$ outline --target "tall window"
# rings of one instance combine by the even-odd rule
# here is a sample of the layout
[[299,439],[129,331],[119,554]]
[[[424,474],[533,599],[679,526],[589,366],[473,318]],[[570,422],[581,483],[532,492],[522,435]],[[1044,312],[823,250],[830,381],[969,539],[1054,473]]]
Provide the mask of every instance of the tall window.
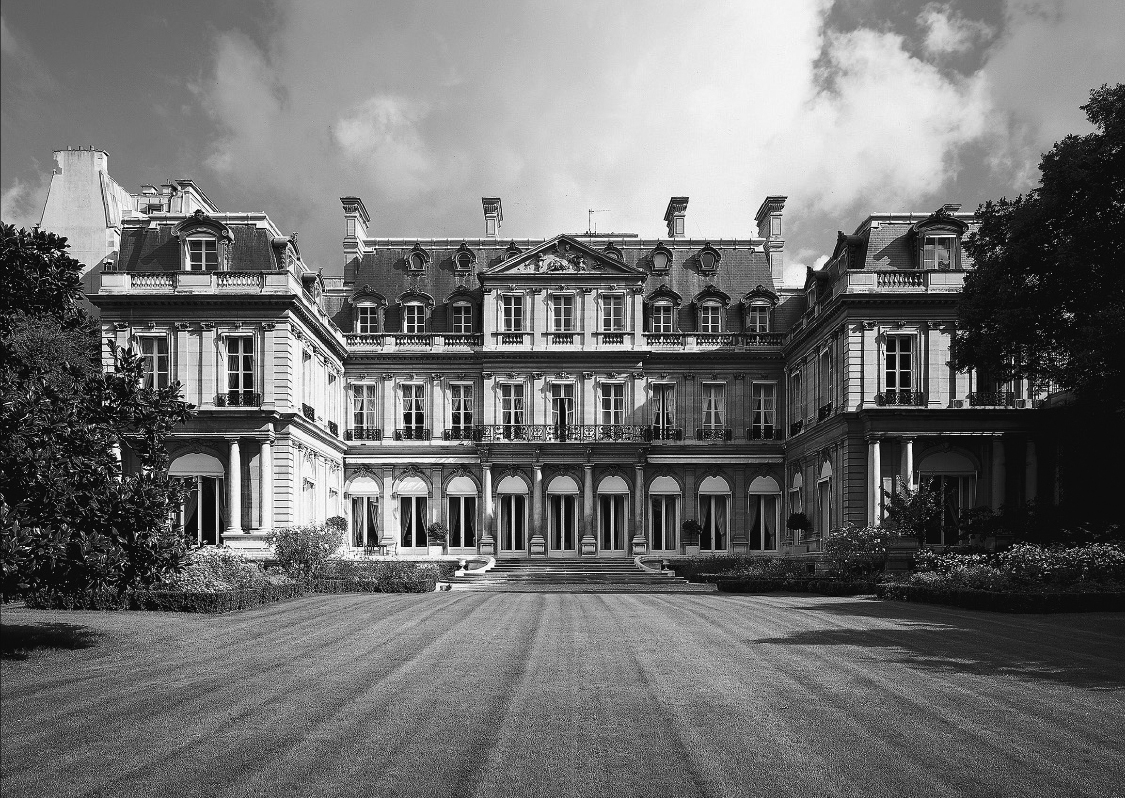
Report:
[[473,324],[472,305],[468,303],[458,303],[453,305],[453,332],[456,334],[471,334],[473,331]]
[[577,496],[572,494],[550,493],[548,497],[548,518],[550,547],[552,551],[573,551],[575,547],[577,520]]
[[450,384],[451,410],[451,428],[456,437],[465,437],[471,430],[473,425],[474,407],[474,399],[473,384]]
[[775,550],[777,546],[777,535],[779,520],[780,494],[774,494],[756,495],[752,494],[749,498],[749,549],[754,550]]
[[139,338],[143,370],[143,388],[164,388],[168,387],[170,380],[169,353],[168,340],[166,336],[146,336]]
[[662,439],[671,436],[675,428],[675,385],[668,383],[657,383],[652,385],[652,417],[655,434]]
[[352,516],[352,545],[358,547],[377,546],[380,537],[379,526],[380,517],[378,496],[356,496],[351,498]]
[[244,394],[254,391],[254,342],[252,337],[246,336],[228,336],[226,340],[227,352],[227,372],[228,392]]
[[820,354],[818,374],[819,381],[818,392],[819,393],[818,400],[820,407],[824,407],[833,401],[832,393],[833,383],[833,374],[831,354],[829,350],[826,350]]
[[676,531],[678,527],[678,514],[679,496],[675,494],[653,494],[651,498],[650,518],[651,534],[651,549],[658,551],[662,550],[667,551],[676,549]]
[[949,236],[928,236],[924,238],[923,251],[923,269],[948,269],[952,266],[954,237]]
[[624,425],[624,383],[604,383],[600,385],[601,401],[601,424],[605,425],[620,426]]
[[501,422],[503,426],[505,437],[511,438],[524,437],[523,428],[525,424],[524,388],[522,384],[506,383],[501,385]]
[[361,430],[374,429],[380,427],[379,408],[377,401],[377,394],[378,386],[373,384],[355,384],[353,388],[353,428]]
[[424,384],[406,383],[401,386],[402,408],[402,429],[405,434],[420,437],[425,426],[424,393]]
[[403,332],[407,334],[422,334],[426,332],[425,319],[425,307],[420,303],[408,303],[403,306]]
[[768,440],[775,438],[776,410],[776,402],[775,398],[776,386],[772,383],[754,383],[752,387],[752,416],[751,439]]
[[722,306],[715,302],[705,302],[700,309],[700,324],[699,331],[703,333],[720,333],[722,330]]
[[698,519],[703,528],[700,538],[700,551],[721,551],[727,548],[727,518],[728,496],[717,494],[704,494],[699,497],[699,508]]
[[770,307],[765,305],[753,305],[749,308],[748,317],[748,327],[747,331],[753,333],[763,333],[769,331]]
[[524,330],[523,313],[523,297],[519,295],[504,295],[502,298],[502,330],[505,332],[520,332]]
[[790,389],[788,398],[788,402],[790,409],[790,419],[795,423],[802,423],[805,417],[803,405],[802,388],[802,375],[800,369],[792,371],[790,379]]
[[448,497],[447,516],[449,527],[449,536],[448,545],[452,548],[473,548],[476,544],[475,528],[476,522],[476,496],[452,496]]
[[551,296],[552,308],[552,330],[559,332],[571,332],[576,329],[575,320],[575,296],[568,294],[557,294]]
[[703,428],[708,429],[720,429],[725,427],[725,385],[721,383],[705,383],[702,388],[703,408]]
[[522,494],[499,494],[500,536],[500,546],[502,551],[518,551],[526,548],[526,496]]
[[600,538],[600,543],[602,551],[621,551],[626,548],[627,508],[628,495],[623,493],[599,493],[598,497]]
[[674,330],[674,309],[672,304],[667,302],[660,302],[653,305],[651,311],[651,331],[654,333],[672,333]]
[[401,545],[405,547],[424,547],[428,545],[426,530],[427,506],[427,496],[403,496],[399,498],[400,516]]
[[885,372],[885,388],[889,391],[901,390],[909,391],[912,387],[912,368],[913,340],[912,336],[901,335],[887,336],[886,347]]
[[213,238],[192,238],[187,241],[188,270],[195,271],[210,271],[217,270],[219,265],[217,240]]
[[610,294],[602,296],[602,330],[609,332],[619,332],[625,330],[625,298],[621,295]]
[[551,421],[554,428],[555,436],[558,440],[567,440],[575,423],[575,414],[574,383],[568,382],[552,382],[551,387]]
[[312,355],[306,350],[302,350],[301,390],[302,402],[307,405],[312,405],[313,380],[312,375]]
[[360,334],[374,334],[378,332],[378,325],[377,308],[373,305],[358,305],[356,308],[356,332]]

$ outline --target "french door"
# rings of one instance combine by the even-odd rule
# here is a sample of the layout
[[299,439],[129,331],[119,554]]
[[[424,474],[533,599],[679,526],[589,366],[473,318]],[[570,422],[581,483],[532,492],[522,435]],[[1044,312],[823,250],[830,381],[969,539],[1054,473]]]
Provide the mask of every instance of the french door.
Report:
[[706,495],[699,496],[700,510],[699,517],[703,530],[700,536],[700,551],[725,551],[727,547],[727,516],[728,496],[720,494]]
[[626,547],[626,512],[627,494],[599,494],[599,513],[600,545],[601,551],[624,551]]
[[400,497],[400,516],[401,546],[408,548],[415,547],[426,547],[428,543],[426,531],[427,507],[427,498],[423,496]]
[[551,551],[574,551],[577,534],[577,497],[570,494],[550,494],[548,500],[549,546]]
[[575,421],[574,383],[551,383],[551,401],[552,423],[556,440],[565,441],[571,437]]
[[651,531],[650,546],[653,551],[670,551],[676,549],[676,531],[678,527],[678,507],[679,497],[673,494],[657,495],[651,496],[651,510],[650,521]]
[[475,530],[476,520],[476,496],[451,496],[448,500],[448,512],[447,517],[449,529],[449,538],[448,545],[452,548],[475,548],[476,544]]
[[526,496],[522,494],[503,494],[499,497],[500,507],[500,547],[501,551],[513,552],[524,551],[526,547]]
[[380,515],[378,497],[358,496],[351,499],[352,512],[352,545],[358,547],[377,546],[380,538],[379,523]]

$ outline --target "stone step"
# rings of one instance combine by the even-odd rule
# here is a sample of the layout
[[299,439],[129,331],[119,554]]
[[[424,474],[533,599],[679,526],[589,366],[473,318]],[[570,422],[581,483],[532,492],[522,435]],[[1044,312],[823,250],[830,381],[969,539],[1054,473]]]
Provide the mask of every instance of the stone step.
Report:
[[452,590],[488,592],[634,592],[639,593],[692,592],[711,592],[716,589],[714,585],[689,583],[684,579],[665,574],[639,569],[632,559],[618,558],[603,560],[537,560],[506,558],[498,560],[493,568],[482,574],[469,574],[451,579]]

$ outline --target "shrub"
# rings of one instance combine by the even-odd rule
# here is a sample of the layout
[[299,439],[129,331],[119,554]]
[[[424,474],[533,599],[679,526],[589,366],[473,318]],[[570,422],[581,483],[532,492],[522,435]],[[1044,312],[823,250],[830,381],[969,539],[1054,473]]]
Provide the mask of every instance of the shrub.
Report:
[[805,513],[801,512],[794,512],[789,515],[786,522],[786,529],[797,532],[807,533],[812,530],[813,526],[811,521]]
[[947,574],[956,568],[974,565],[988,565],[996,567],[999,563],[996,555],[981,551],[961,552],[941,552],[931,549],[921,549],[914,555],[914,567],[917,572],[935,572],[943,574]]
[[999,555],[1000,566],[1014,580],[1022,583],[1071,584],[1081,581],[1125,581],[1125,554],[1119,545],[1102,543],[1067,548],[1057,547],[1043,547],[1030,544],[1017,544]]
[[865,577],[883,569],[887,558],[887,541],[901,537],[898,533],[881,527],[862,527],[849,524],[844,527],[831,531],[824,543],[824,550],[829,569],[834,575],[850,577]]
[[882,525],[889,531],[896,533],[900,536],[916,538],[921,545],[925,543],[928,530],[940,520],[943,511],[941,495],[924,484],[914,491],[904,487],[898,492],[893,494],[885,492],[887,505],[886,510],[886,519]]
[[340,533],[325,526],[310,525],[276,529],[270,532],[267,540],[274,550],[274,555],[278,563],[289,576],[298,579],[311,579],[321,574],[330,556],[341,547]]
[[348,526],[346,518],[339,515],[330,517],[326,520],[325,525],[328,529],[341,533],[347,530]]
[[427,537],[430,545],[438,546],[445,544],[448,538],[448,531],[446,525],[440,521],[433,521],[427,528]]
[[694,519],[687,519],[681,524],[682,534],[682,539],[685,546],[692,546],[699,545],[700,539],[703,532],[703,528],[701,523]]
[[401,560],[358,560],[331,558],[310,585],[314,592],[342,593],[349,592],[378,592],[393,593],[432,592],[440,578],[448,578],[456,567],[455,563],[441,563],[425,562]]

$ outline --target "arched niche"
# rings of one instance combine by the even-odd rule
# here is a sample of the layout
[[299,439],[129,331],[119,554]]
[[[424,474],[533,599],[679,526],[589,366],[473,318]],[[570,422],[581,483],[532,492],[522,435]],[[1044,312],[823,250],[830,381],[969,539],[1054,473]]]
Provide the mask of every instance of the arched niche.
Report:
[[548,494],[554,494],[577,495],[579,492],[579,487],[575,479],[566,475],[554,476],[547,488]]
[[450,480],[445,489],[446,495],[467,496],[476,496],[478,492],[475,482],[469,476],[458,476]]
[[517,476],[513,475],[508,475],[501,480],[498,484],[496,490],[497,494],[528,494],[529,492],[527,484],[524,480]]
[[679,484],[672,476],[661,476],[654,479],[650,485],[649,490],[649,494],[661,494],[665,495],[672,494],[681,494],[681,489]]
[[221,462],[213,456],[201,453],[184,454],[175,459],[169,467],[169,476],[176,477],[192,477],[196,476],[217,477],[221,478],[225,476],[225,469]]
[[381,485],[377,480],[368,475],[358,475],[349,480],[345,487],[345,494],[352,496],[377,496],[381,495]]
[[407,476],[399,480],[395,487],[395,494],[399,496],[429,496],[429,487],[425,480],[417,476]]
[[751,484],[748,492],[752,495],[773,495],[781,492],[776,480],[771,477],[765,476],[758,476]]
[[627,482],[622,477],[615,475],[602,477],[597,489],[597,493],[629,493],[629,487]]
[[716,494],[729,493],[730,489],[729,485],[723,477],[717,476],[708,476],[699,485],[697,492],[701,494]]

